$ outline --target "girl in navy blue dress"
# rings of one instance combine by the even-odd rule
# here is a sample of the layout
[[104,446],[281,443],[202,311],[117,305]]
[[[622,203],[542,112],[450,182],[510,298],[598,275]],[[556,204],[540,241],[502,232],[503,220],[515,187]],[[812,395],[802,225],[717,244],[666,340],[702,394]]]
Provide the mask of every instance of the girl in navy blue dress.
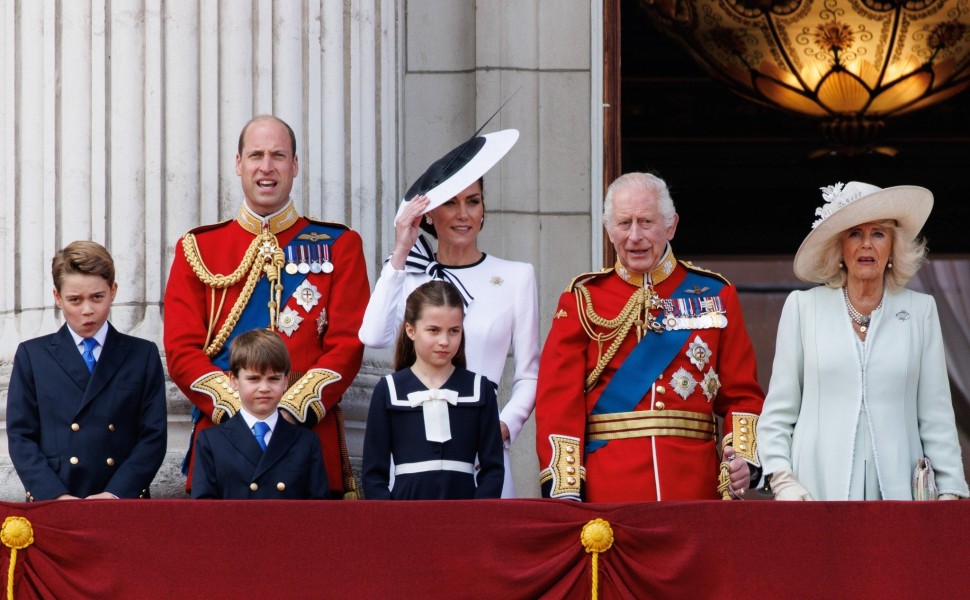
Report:
[[373,392],[365,435],[363,455],[363,484],[365,497],[369,499],[453,499],[500,498],[504,478],[503,448],[496,401],[495,385],[486,378],[465,369],[462,296],[451,283],[434,279],[416,288],[407,299],[403,323],[396,344],[394,367],[396,372],[381,379]]

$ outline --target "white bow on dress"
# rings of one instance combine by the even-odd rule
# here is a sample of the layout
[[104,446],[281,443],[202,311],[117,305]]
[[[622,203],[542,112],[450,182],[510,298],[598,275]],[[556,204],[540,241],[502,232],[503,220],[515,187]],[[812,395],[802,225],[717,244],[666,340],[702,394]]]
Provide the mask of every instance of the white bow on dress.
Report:
[[422,407],[427,440],[433,442],[445,442],[451,439],[450,423],[448,405],[457,405],[458,399],[458,394],[455,390],[441,389],[433,389],[409,393],[408,397],[411,407]]

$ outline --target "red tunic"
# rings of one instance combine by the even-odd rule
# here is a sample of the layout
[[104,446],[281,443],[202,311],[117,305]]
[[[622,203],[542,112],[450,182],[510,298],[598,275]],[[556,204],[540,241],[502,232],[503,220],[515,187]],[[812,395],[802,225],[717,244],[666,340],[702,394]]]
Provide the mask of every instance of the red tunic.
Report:
[[[321,368],[335,372],[341,378],[322,388],[319,399],[325,411],[323,419],[315,423],[314,411],[308,411],[308,420],[320,439],[329,483],[334,492],[342,492],[343,482],[336,421],[331,411],[356,376],[362,361],[363,347],[357,336],[369,297],[369,287],[359,234],[340,225],[322,224],[341,232],[330,248],[330,259],[334,267],[331,273],[283,274],[284,278],[299,277],[316,286],[320,296],[315,306],[306,311],[293,296],[282,298],[283,310],[290,308],[304,319],[290,335],[279,332],[290,352],[293,373],[299,373]],[[229,288],[223,301],[221,289],[214,292],[200,280],[188,263],[181,239],[177,245],[164,299],[164,343],[169,374],[178,387],[202,413],[194,434],[212,425],[214,406],[212,397],[191,387],[201,378],[229,367],[216,365],[204,351],[211,312],[218,315],[215,332],[221,327],[244,286],[245,279]],[[239,266],[255,236],[235,220],[194,230],[200,257],[211,274],[229,275]],[[295,222],[281,231],[274,231],[280,246],[284,248],[312,222],[294,214]],[[267,304],[269,295],[253,294],[248,303]],[[322,336],[318,333],[321,314],[325,308],[328,323]],[[258,326],[265,327],[269,324],[269,308]],[[191,481],[191,469],[186,487]]]
[[[564,446],[581,453],[581,465],[586,468],[585,501],[602,502],[718,498],[719,458],[713,438],[699,439],[670,435],[611,440],[592,452],[586,452],[588,417],[607,384],[637,343],[636,327],[632,328],[590,392],[584,393],[585,377],[595,369],[601,346],[585,332],[577,311],[577,297],[570,287],[560,299],[541,358],[536,403],[537,452],[541,469],[553,469],[555,435],[577,440]],[[764,396],[757,379],[755,357],[745,326],[735,288],[725,282],[718,295],[727,318],[727,326],[691,330],[685,343],[632,411],[685,411],[724,418],[724,435],[731,431],[730,415],[734,412],[760,414]],[[588,289],[595,313],[606,319],[616,318],[638,288],[610,270],[579,282]],[[683,264],[675,263],[670,252],[671,273],[666,278],[654,276],[654,289],[659,297],[668,299],[689,272]],[[682,367],[697,384],[685,398],[676,393],[670,379]],[[707,359],[699,369],[690,359],[687,352],[698,336],[709,349]],[[703,380],[712,367],[721,384],[711,400],[705,395]],[[593,325],[594,333],[606,333],[610,330]],[[543,496],[550,496],[548,481],[543,486]],[[604,354],[612,341],[604,341],[601,348]],[[560,495],[577,499],[578,493]],[[713,275],[701,274],[713,283]],[[647,331],[647,336],[666,335]]]

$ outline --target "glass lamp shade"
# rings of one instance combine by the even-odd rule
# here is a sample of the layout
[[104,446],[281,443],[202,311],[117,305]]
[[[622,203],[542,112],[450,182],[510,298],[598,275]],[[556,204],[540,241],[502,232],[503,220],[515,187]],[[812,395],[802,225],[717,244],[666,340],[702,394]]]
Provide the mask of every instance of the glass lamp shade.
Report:
[[970,86],[970,0],[639,0],[659,27],[684,45],[703,67],[747,98],[805,115],[826,119],[823,129],[828,135],[843,136],[842,143],[859,143],[878,134],[883,118],[909,112],[946,99]]

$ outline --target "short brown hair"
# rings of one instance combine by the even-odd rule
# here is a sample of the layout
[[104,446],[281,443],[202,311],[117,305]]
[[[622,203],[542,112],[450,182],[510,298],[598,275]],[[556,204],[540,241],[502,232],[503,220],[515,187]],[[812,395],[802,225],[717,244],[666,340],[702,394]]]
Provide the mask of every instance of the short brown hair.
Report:
[[238,376],[240,370],[244,368],[259,373],[282,373],[288,376],[291,366],[288,350],[282,339],[275,332],[265,329],[255,329],[241,334],[233,339],[230,346],[230,370],[234,376]]
[[92,241],[80,240],[71,243],[56,253],[52,261],[52,277],[55,288],[60,292],[64,277],[70,275],[93,275],[98,276],[106,280],[109,286],[115,284],[115,270],[113,258],[104,246]]

